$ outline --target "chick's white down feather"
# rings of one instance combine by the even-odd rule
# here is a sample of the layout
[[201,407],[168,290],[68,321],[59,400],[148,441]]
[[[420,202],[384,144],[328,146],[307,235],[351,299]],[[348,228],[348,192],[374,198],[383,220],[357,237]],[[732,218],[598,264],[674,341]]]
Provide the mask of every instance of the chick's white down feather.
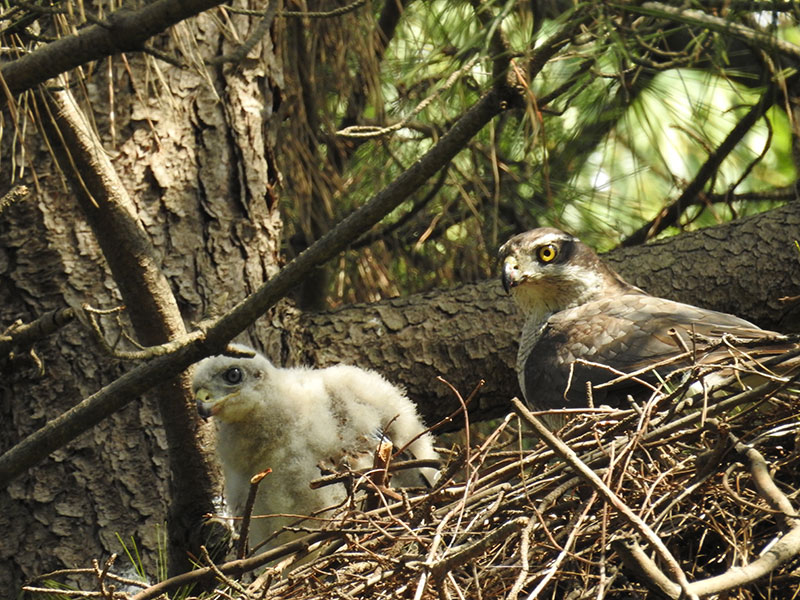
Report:
[[[193,380],[193,386],[201,413],[212,414],[216,423],[216,450],[223,470],[227,508],[235,517],[243,514],[252,476],[268,468],[273,471],[261,482],[252,515],[278,514],[307,515],[342,502],[347,495],[343,484],[335,484],[312,490],[308,483],[321,476],[319,464],[341,464],[345,458],[352,469],[369,468],[381,433],[391,440],[396,450],[425,430],[414,405],[402,392],[377,373],[344,364],[322,369],[276,367],[258,353],[252,358],[210,357],[197,364]],[[250,528],[250,540],[254,546],[297,518],[285,517],[253,518]],[[396,471],[390,483],[402,487],[416,487],[435,480],[436,469],[426,468]],[[417,459],[436,459],[431,435],[426,433],[410,444],[408,451]],[[272,546],[289,540],[293,535],[284,533],[268,545]],[[255,351],[239,345],[240,350]]]

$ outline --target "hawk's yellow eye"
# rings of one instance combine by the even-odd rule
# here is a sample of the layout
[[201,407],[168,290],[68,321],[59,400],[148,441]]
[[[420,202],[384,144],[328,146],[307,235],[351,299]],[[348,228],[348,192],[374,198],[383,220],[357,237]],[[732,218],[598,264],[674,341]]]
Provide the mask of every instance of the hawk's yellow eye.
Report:
[[544,263],[548,263],[553,261],[557,257],[558,253],[558,248],[553,244],[548,244],[538,248],[537,252],[537,256],[540,262]]

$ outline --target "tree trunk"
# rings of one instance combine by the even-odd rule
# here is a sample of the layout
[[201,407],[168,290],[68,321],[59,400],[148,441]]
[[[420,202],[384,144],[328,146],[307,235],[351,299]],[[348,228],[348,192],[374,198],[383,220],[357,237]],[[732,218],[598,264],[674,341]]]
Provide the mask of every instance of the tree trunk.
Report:
[[[150,243],[183,318],[189,324],[229,308],[277,271],[281,222],[272,192],[276,172],[270,158],[278,119],[272,119],[284,84],[270,35],[263,37],[244,63],[206,69],[201,62],[236,49],[213,14],[177,26],[194,43],[196,69],[177,69],[144,56],[110,59],[95,74],[87,97],[78,96],[134,204],[129,211]],[[188,569],[187,548],[199,549],[193,534],[203,513],[214,512],[213,493],[203,473],[211,464],[192,466],[199,446],[187,443],[201,423],[188,403],[173,418],[194,420],[184,426],[190,437],[175,434],[181,423],[174,424],[167,433],[162,423],[164,411],[190,400],[185,377],[180,385],[165,383],[59,451],[0,492],[0,589],[15,590],[29,577],[58,568],[87,566],[90,558],[104,559],[114,552],[135,546],[150,577],[157,575],[153,563],[166,544],[158,539],[169,530],[172,570]],[[57,177],[23,178],[36,192],[0,213],[0,323],[28,322],[49,311],[85,303],[103,310],[120,306],[130,282],[123,273],[108,270],[121,246],[98,244],[104,225],[86,217],[95,201],[103,209],[108,198],[92,197],[82,208],[76,201],[85,191],[88,172],[69,172],[70,158],[60,162],[65,175],[77,183],[68,189]],[[107,355],[84,328],[74,324],[0,366],[0,450],[5,450],[122,373],[123,364]],[[35,135],[26,140],[37,174],[59,172],[41,137]],[[230,17],[241,39],[246,39],[261,20],[237,15]],[[109,342],[120,332],[113,315],[101,317]],[[252,329],[253,335],[269,341],[273,331],[263,319]],[[4,160],[4,189],[20,182]],[[36,107],[45,125],[54,122],[41,101]],[[156,70],[168,83],[168,89],[148,80]],[[149,86],[146,94],[124,94],[118,90]],[[13,128],[5,128],[4,148],[12,147]],[[147,328],[147,313],[140,313],[137,333]],[[147,345],[158,341],[142,333],[139,342]],[[117,94],[109,107],[109,78]],[[62,140],[51,134],[49,144],[57,150]],[[271,317],[280,323],[280,310]]]

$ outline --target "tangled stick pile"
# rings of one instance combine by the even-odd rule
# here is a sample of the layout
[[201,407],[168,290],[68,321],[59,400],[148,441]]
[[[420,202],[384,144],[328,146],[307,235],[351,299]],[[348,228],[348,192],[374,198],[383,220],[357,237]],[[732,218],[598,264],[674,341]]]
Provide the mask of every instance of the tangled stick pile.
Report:
[[[797,384],[776,376],[753,390],[734,393],[712,389],[686,394],[694,375],[670,394],[658,393],[643,407],[621,410],[595,409],[572,417],[567,427],[553,435],[518,401],[513,412],[479,442],[453,449],[438,486],[428,493],[393,499],[370,479],[368,504],[379,507],[366,512],[360,502],[349,502],[331,520],[303,522],[307,536],[263,554],[201,569],[129,595],[138,600],[174,594],[182,585],[200,582],[217,586],[211,598],[414,598],[566,598],[706,597],[726,592],[728,598],[795,598],[800,581],[800,498],[800,391]],[[96,568],[87,587],[104,597],[121,596],[108,569]],[[680,406],[693,401],[691,410]]]

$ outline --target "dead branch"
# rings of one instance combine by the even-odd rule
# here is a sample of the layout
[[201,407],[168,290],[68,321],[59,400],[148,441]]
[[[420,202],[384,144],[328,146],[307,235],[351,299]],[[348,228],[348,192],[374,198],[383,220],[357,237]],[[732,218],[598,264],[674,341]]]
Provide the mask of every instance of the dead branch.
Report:
[[121,9],[111,14],[104,22],[86,27],[76,34],[59,39],[3,65],[0,69],[0,79],[4,93],[0,102],[13,102],[13,96],[83,64],[123,52],[142,51],[144,42],[179,22],[220,4],[222,0],[191,0],[177,4],[169,0],[158,0],[137,10]]
[[244,509],[240,526],[239,538],[239,542],[237,550],[237,559],[243,559],[247,552],[247,547],[249,528],[252,513],[258,491],[259,485],[264,478],[273,471],[269,468],[251,477],[250,486]]
[[[392,210],[454,157],[466,141],[497,115],[515,105],[518,98],[516,90],[494,88],[458,120],[430,151],[368,202],[345,219],[282,269],[279,273],[223,316],[206,325],[203,331],[194,332],[166,344],[175,351],[160,357],[161,348],[157,346],[152,351],[157,358],[135,369],[78,404],[0,456],[0,486],[23,472],[78,435],[113,413],[155,385],[201,359],[224,350],[229,340],[249,326],[279,300],[298,286],[307,273],[340,252]],[[541,53],[555,52],[555,48],[544,44]],[[556,45],[561,46],[564,33],[554,36]]]
[[19,323],[13,325],[0,335],[0,356],[6,356],[15,350],[18,352],[27,350],[36,342],[54,333],[73,320],[75,316],[74,310],[69,307],[46,312],[33,321],[25,324]]

